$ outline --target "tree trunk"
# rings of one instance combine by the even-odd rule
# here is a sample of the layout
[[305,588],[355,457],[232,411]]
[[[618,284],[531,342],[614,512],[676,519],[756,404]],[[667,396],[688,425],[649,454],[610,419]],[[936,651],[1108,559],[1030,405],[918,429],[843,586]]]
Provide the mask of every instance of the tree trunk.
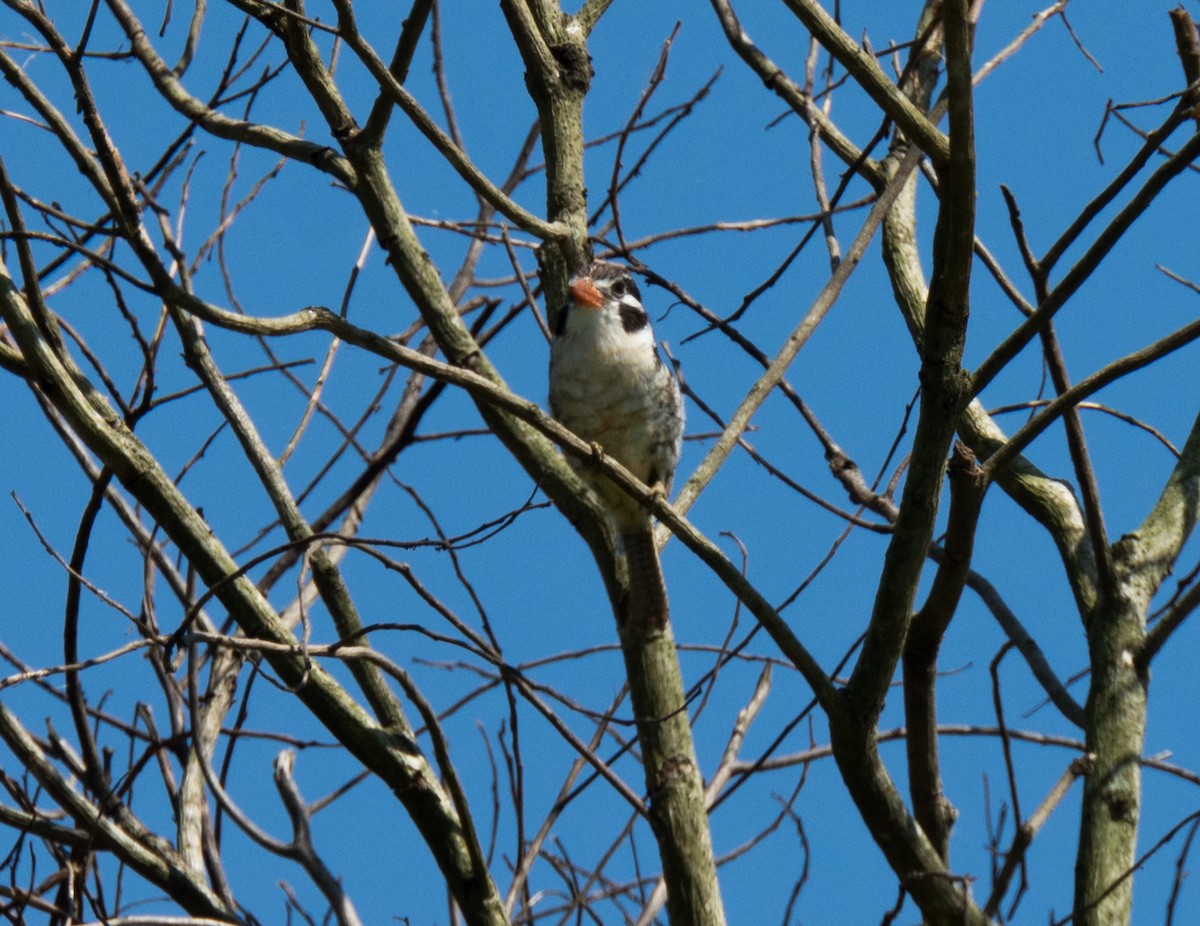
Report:
[[1129,595],[1127,581],[1120,595],[1103,600],[1089,627],[1091,686],[1086,706],[1086,743],[1096,762],[1084,783],[1080,841],[1076,864],[1074,921],[1082,926],[1113,926],[1130,922],[1133,882],[1131,877],[1135,856],[1141,798],[1140,759],[1144,743],[1148,674],[1135,658],[1142,639],[1145,608],[1140,596]]

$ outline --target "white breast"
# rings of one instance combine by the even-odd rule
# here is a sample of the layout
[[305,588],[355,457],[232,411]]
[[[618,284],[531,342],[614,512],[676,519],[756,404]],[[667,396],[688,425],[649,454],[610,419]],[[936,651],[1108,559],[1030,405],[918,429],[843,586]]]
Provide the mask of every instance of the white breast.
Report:
[[[657,356],[652,332],[648,324],[632,332],[626,331],[615,308],[594,309],[584,306],[571,306],[564,330],[552,343],[550,377],[550,406],[556,418],[585,440],[596,442],[646,484],[659,479],[668,489],[678,457],[683,420],[677,384]],[[620,523],[644,517],[629,498],[605,482],[588,477]]]

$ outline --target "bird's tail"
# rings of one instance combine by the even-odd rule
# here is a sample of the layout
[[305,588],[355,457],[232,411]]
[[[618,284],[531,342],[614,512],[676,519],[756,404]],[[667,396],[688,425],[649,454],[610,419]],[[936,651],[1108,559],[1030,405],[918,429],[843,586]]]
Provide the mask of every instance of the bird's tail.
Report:
[[627,564],[631,591],[630,614],[638,629],[644,633],[662,629],[666,626],[669,618],[669,604],[652,525],[648,518],[644,525],[624,533],[622,538]]

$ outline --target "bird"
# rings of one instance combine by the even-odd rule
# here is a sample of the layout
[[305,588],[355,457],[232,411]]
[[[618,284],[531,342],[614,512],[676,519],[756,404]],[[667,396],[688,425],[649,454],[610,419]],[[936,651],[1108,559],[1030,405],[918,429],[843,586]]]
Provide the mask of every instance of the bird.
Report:
[[[570,277],[567,302],[557,317],[551,343],[549,377],[550,414],[582,439],[598,446],[654,491],[668,497],[680,455],[685,413],[678,383],[659,355],[650,322],[634,277],[625,266],[598,260]],[[571,464],[600,499],[616,529],[626,560],[632,589],[641,596],[643,617],[655,624],[666,623],[667,599],[649,514],[641,504],[584,461],[567,456]]]

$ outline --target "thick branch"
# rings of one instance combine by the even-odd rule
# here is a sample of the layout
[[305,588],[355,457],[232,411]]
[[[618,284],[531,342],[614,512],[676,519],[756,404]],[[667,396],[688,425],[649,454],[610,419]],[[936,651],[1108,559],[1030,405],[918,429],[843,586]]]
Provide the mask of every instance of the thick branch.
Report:
[[1188,11],[1181,5],[1169,12],[1176,38],[1176,46],[1181,62],[1185,79],[1189,87],[1185,100],[1193,104],[1193,115],[1200,130],[1200,33],[1194,20]]
[[845,783],[875,841],[930,924],[987,922],[964,888],[949,876],[939,852],[912,821],[876,749],[875,727],[905,641],[917,586],[932,535],[948,452],[959,415],[966,404],[966,379],[960,366],[969,311],[969,286],[974,240],[974,150],[969,31],[965,0],[950,0],[943,5],[950,120],[950,151],[941,175],[941,199],[934,241],[933,278],[925,314],[921,375],[922,385],[921,411],[899,512],[887,552],[862,652],[844,692],[843,709],[830,714],[831,744]]
[[591,83],[592,67],[586,44],[588,20],[578,24],[562,13],[535,16],[527,0],[502,0],[501,7],[526,68],[526,84],[538,113],[545,156],[547,217],[551,222],[563,224],[569,231],[568,237],[539,252],[547,311],[552,331],[560,308],[567,303],[566,282],[575,271],[591,262],[591,251],[588,241],[587,195],[585,186],[582,105]]
[[[1195,528],[1200,512],[1200,416],[1198,416],[1173,471],[1153,508],[1136,532],[1123,538],[1120,542],[1136,548],[1135,564],[1138,580],[1151,595],[1171,571],[1183,547]],[[1177,603],[1174,610],[1147,634],[1138,656],[1141,663],[1148,666],[1149,662],[1190,611],[1190,599],[1195,597],[1193,589],[1189,597]]]
[[[401,85],[405,83],[410,65],[433,6],[433,0],[413,0],[409,15],[403,23],[388,70],[394,80]],[[381,88],[362,130],[369,145],[381,145],[394,104],[389,94]]]
[[944,864],[949,864],[949,836],[957,813],[943,793],[938,752],[936,695],[937,659],[943,637],[956,610],[968,577],[976,527],[986,485],[973,459],[960,444],[950,468],[951,499],[947,535],[942,556],[925,604],[914,617],[903,651],[903,670],[905,714],[909,735],[906,741],[909,771],[909,785],[914,815],[937,850]]
[[[965,11],[957,1],[946,5],[947,74],[950,100],[951,152],[941,185],[942,193],[934,242],[933,275],[925,316],[921,377],[922,385],[921,410],[898,517],[887,551],[871,619],[860,658],[851,676],[847,693],[866,717],[877,718],[901,651],[935,519],[947,456],[961,409],[966,405],[966,378],[960,368],[969,311],[969,286],[974,240],[974,149],[969,48]],[[950,20],[962,12],[953,35]]]

